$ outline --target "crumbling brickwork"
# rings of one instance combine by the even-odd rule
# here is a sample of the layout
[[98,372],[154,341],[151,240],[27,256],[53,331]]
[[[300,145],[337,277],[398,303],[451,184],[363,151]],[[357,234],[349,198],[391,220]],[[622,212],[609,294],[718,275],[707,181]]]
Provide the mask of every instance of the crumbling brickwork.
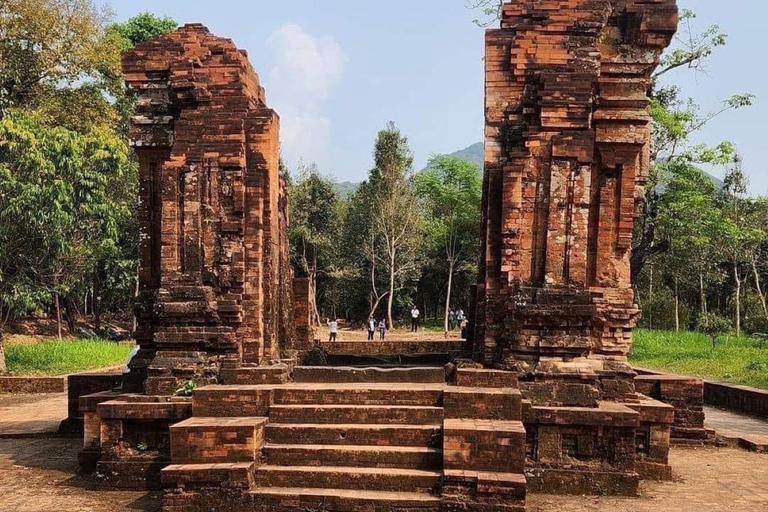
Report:
[[677,28],[678,12],[675,0],[517,0],[503,4],[501,29],[486,32],[486,125],[483,221],[484,231],[473,344],[475,357],[487,366],[518,371],[521,391],[531,406],[525,423],[528,437],[528,476],[531,487],[558,492],[610,492],[631,494],[636,491],[638,474],[668,474],[667,457],[672,408],[637,395],[627,356],[639,314],[630,280],[630,257],[634,222],[649,174],[651,120],[649,113],[651,76]]
[[262,365],[279,359],[286,339],[293,334],[292,287],[286,231],[287,225],[285,185],[279,170],[279,117],[266,105],[265,92],[244,51],[237,49],[231,40],[215,37],[204,26],[194,24],[137,46],[123,56],[123,67],[128,85],[138,96],[136,115],[131,119],[130,139],[140,161],[140,219],[141,231],[137,340],[142,350],[131,366],[132,376],[126,383],[128,390],[168,395],[190,379],[202,384],[216,382],[223,360]]
[[676,29],[678,14],[674,0],[635,1],[625,0],[522,0],[503,5],[502,29],[487,31],[486,82],[486,161],[483,253],[475,345],[486,365],[510,365],[529,373],[543,360],[625,360],[631,344],[631,332],[639,316],[631,286],[629,260],[634,221],[649,171],[651,121],[648,109],[652,73]]

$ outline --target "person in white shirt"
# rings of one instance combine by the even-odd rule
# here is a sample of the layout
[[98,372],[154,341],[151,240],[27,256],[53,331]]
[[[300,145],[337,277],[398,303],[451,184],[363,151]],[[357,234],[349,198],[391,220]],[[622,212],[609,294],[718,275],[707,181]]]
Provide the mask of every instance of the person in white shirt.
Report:
[[327,323],[329,330],[329,342],[333,342],[337,341],[338,327],[338,322],[335,320],[331,320],[329,319]]
[[414,305],[413,306],[411,311],[412,323],[412,332],[416,332],[418,331],[420,312],[418,308]]
[[372,317],[370,317],[367,322],[368,340],[369,341],[373,341],[374,339],[374,335],[377,327],[377,323],[375,319]]

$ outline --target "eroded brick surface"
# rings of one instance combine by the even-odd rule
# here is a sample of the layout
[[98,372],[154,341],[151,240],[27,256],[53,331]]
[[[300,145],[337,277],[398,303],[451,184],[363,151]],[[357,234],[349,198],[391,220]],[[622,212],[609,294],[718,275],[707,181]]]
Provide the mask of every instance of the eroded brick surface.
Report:
[[640,312],[631,287],[630,258],[633,227],[650,169],[650,78],[677,28],[678,10],[674,0],[639,1],[633,0],[522,0],[503,4],[501,29],[486,32],[486,124],[482,254],[473,354],[486,366],[518,372],[525,416],[528,482],[533,489],[554,492],[635,494],[638,486],[638,472],[654,475],[667,474],[671,410],[635,394],[634,373],[626,361]]
[[631,331],[639,315],[630,282],[629,255],[634,220],[649,170],[650,117],[648,92],[652,73],[676,29],[678,16],[675,0],[641,1],[527,0],[504,4],[501,30],[489,30],[486,37],[486,125],[484,217],[485,230],[475,345],[486,364],[521,367],[521,363],[537,364],[542,358],[625,357],[631,345]]
[[244,51],[239,50],[230,40],[213,36],[203,25],[186,25],[181,29],[137,46],[123,56],[123,68],[128,85],[138,94],[137,110],[131,121],[130,138],[140,161],[140,294],[137,309],[139,323],[136,337],[143,351],[133,362],[127,386],[139,392],[146,378],[146,391],[151,394],[171,394],[190,379],[200,383],[214,383],[225,359],[261,365],[279,359],[293,336],[292,278],[287,241],[286,188],[279,169],[279,117],[267,106],[265,92]]

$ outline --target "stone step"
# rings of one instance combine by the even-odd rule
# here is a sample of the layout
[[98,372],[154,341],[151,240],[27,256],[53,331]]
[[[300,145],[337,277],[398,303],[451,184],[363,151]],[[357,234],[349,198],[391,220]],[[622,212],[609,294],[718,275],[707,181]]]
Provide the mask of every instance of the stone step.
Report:
[[254,462],[257,459],[264,440],[264,427],[267,422],[267,418],[260,417],[256,418],[204,418],[195,417],[170,427],[171,449],[171,459],[174,464]]
[[365,368],[349,367],[295,367],[293,375],[293,381],[303,383],[361,383],[365,382],[372,383],[434,383],[441,384],[445,383],[445,370],[441,367],[421,367],[391,368],[369,367]]
[[234,369],[224,368],[220,371],[223,384],[238,385],[284,384],[288,382],[290,378],[290,368],[286,365],[275,365],[273,366],[243,367]]
[[439,407],[423,406],[412,406],[362,405],[333,405],[309,404],[307,405],[276,405],[270,408],[270,423],[281,423],[346,424],[405,424],[418,425],[443,423],[443,409]]
[[438,491],[442,473],[437,471],[416,470],[412,469],[339,467],[285,466],[276,466],[267,465],[257,468],[255,476],[257,485],[263,487],[324,488],[329,489],[344,489],[374,491],[404,492],[429,492]]
[[323,510],[336,511],[345,511],[349,510],[371,512],[390,512],[397,511],[420,512],[440,512],[441,498],[424,493],[402,492],[365,491],[338,489],[304,488],[282,488],[273,487],[257,489],[250,492],[257,510],[316,510],[319,504],[323,504]]
[[331,405],[399,405],[430,406],[435,407],[442,406],[443,392],[443,385],[416,384],[317,384],[307,383],[275,388],[274,403],[278,405],[293,405],[308,404]]
[[275,386],[263,385],[212,385],[196,389],[193,393],[193,409],[195,417],[264,417],[268,416],[270,406],[273,400]]
[[357,446],[364,445],[381,447],[390,446],[442,447],[442,424],[422,425],[351,424],[285,424],[273,423],[267,425],[265,429],[266,443],[279,444],[350,445]]
[[264,448],[263,453],[269,465],[284,466],[338,466],[438,470],[442,469],[443,461],[442,449],[421,447],[381,446],[360,446],[276,444],[267,444]]
[[254,484],[254,478],[255,462],[247,463],[187,464],[179,464],[169,465],[161,471],[162,486],[167,489],[205,487],[209,486],[244,489],[250,489]]

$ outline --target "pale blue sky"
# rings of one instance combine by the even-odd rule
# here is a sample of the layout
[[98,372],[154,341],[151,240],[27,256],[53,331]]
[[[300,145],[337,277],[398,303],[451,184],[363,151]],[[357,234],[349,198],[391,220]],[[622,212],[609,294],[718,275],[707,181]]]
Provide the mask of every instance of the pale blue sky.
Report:
[[[110,4],[121,21],[143,10],[172,17],[181,23],[202,22],[218,35],[231,38],[248,52],[267,90],[268,101],[283,117],[283,152],[292,166],[301,158],[317,163],[321,171],[343,181],[363,180],[372,164],[372,144],[377,131],[389,120],[395,121],[409,138],[420,168],[432,153],[450,153],[482,140],[483,116],[483,31],[471,23],[475,14],[464,8],[464,0],[393,0],[376,2],[356,0],[294,0],[290,1],[240,0],[111,0]],[[717,22],[730,36],[729,44],[710,60],[708,76],[680,71],[668,77],[701,103],[704,110],[717,108],[721,100],[733,93],[750,92],[758,95],[756,106],[722,116],[698,137],[702,143],[727,139],[737,144],[745,156],[745,165],[755,193],[768,193],[768,145],[764,139],[768,128],[768,60],[763,37],[768,17],[768,2],[753,0],[732,0],[726,3],[709,0],[680,0],[682,6],[696,9],[701,27]]]

